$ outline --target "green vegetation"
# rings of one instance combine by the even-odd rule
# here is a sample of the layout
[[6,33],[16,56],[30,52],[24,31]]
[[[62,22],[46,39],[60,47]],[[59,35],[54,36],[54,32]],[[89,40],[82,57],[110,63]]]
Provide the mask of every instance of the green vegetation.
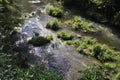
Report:
[[51,35],[47,35],[49,36],[46,36],[46,38],[49,42],[54,39],[53,38]]
[[77,30],[86,30],[88,32],[93,32],[94,31],[91,23],[87,22],[82,20],[81,17],[76,16],[72,19],[74,20],[71,20],[65,23],[69,26],[72,26],[72,29]]
[[[14,51],[15,46],[16,47],[15,43],[16,39],[14,38],[14,34],[15,36],[17,32],[14,28],[16,25],[17,27],[19,22],[20,24],[23,20],[24,19],[20,18],[21,14],[20,11],[21,13],[19,6],[17,6],[18,4],[13,1],[15,0],[0,0],[0,80],[63,80],[62,76],[54,72],[44,69],[42,65],[35,65],[32,67],[29,65],[28,65],[27,61],[20,61],[22,60],[20,56],[21,53],[17,52]],[[53,38],[51,36],[47,36],[47,41],[51,42],[49,41]],[[26,52],[25,54],[27,54]],[[24,55],[23,57],[25,57]]]
[[83,77],[80,79],[78,80],[114,80],[112,79],[111,78],[112,74],[111,76],[112,70],[110,70],[103,66],[99,66],[93,65],[95,66],[85,67],[87,68],[79,72],[83,74]]
[[63,15],[63,9],[59,7],[53,6],[49,4],[46,6],[46,12],[50,15],[54,17],[61,18]]
[[[0,0],[0,80],[63,80],[62,76],[54,72],[45,69],[44,66],[40,65],[35,65],[35,64],[32,66],[28,63],[26,59],[23,60],[20,55],[22,54],[18,52],[14,51],[15,46],[16,48],[15,41],[16,39],[12,38],[17,34],[17,30],[16,32],[15,27],[16,26],[24,20],[20,17],[21,15],[20,7],[12,0]],[[101,44],[95,39],[87,37],[79,39],[80,40],[73,40],[74,36],[74,34],[70,32],[66,31],[61,31],[57,33],[57,37],[62,39],[63,40],[67,40],[66,44],[75,46],[77,50],[79,53],[94,57],[102,63],[101,66],[96,66],[88,67],[84,70],[80,71],[83,75],[81,79],[78,80],[120,80],[120,54],[116,52],[112,49],[106,45]],[[60,1],[64,1],[65,6],[66,5],[70,5],[69,7],[77,6],[81,12],[85,13],[88,17],[95,21],[103,23],[107,23],[112,24],[116,26],[120,26],[120,0],[57,0],[59,2],[53,5],[55,6],[53,6],[48,4],[46,7],[46,13],[54,17],[61,18],[64,16],[64,12],[61,6],[59,6],[63,3]],[[80,17],[76,16],[71,20],[69,20],[67,24],[73,28],[71,29],[92,32],[94,31],[91,23],[85,21]],[[53,37],[49,35],[50,36],[43,37],[36,33],[35,35],[28,43],[38,47],[38,46],[42,46],[47,44],[51,42],[52,39],[53,41]],[[46,28],[56,31],[60,29],[61,23],[58,19],[54,18],[46,23]],[[25,53],[23,54],[27,54],[29,53]],[[21,56],[24,57],[26,56]]]
[[29,39],[28,43],[33,45],[36,46],[42,46],[47,44],[50,43],[51,40],[53,39],[52,36],[46,36],[46,38],[41,36],[37,36],[33,37],[30,41]]
[[74,37],[73,33],[69,32],[63,30],[63,31],[57,33],[57,37],[62,39],[63,40],[72,40]]
[[0,53],[0,64],[1,62],[0,67],[0,79],[3,80],[35,80],[33,79],[40,80],[57,80],[55,79],[59,80],[63,80],[61,76],[56,73],[55,73],[51,71],[49,71],[45,69],[41,66],[36,66],[26,69],[21,68],[17,65],[18,63],[17,64],[18,59],[16,54],[10,53]]
[[97,59],[103,62],[112,61],[116,60],[113,58],[116,53],[114,52],[116,51],[114,51],[107,46],[102,44],[99,44],[95,39],[89,38],[85,38],[81,40],[69,41],[68,40],[67,44],[72,45],[74,45],[77,49],[78,52],[84,54],[95,57]]
[[60,28],[61,23],[58,19],[54,18],[53,19],[47,22],[46,24],[46,28],[51,29],[55,31],[59,30]]
[[[101,66],[97,66],[97,67],[95,66],[89,67],[86,69],[81,71],[82,74],[84,75],[80,80],[104,80],[108,79],[106,80],[119,80],[119,70],[120,72],[119,66],[120,68],[119,61],[120,63],[120,58],[119,54],[110,48],[106,45],[105,45],[98,43],[96,39],[92,38],[85,37],[85,38],[80,39],[82,40],[67,41],[66,43],[69,45],[74,45],[77,49],[78,52],[82,54],[88,55],[94,57],[99,60],[102,61],[100,62],[104,64]],[[115,75],[118,76],[118,77],[115,78]],[[107,76],[105,75],[108,74]]]
[[113,70],[117,68],[117,64],[109,62],[105,62],[107,63],[104,63],[104,66],[109,69]]
[[120,80],[118,79],[120,79],[120,72],[116,75],[116,79]]
[[[119,24],[116,24],[119,22],[119,18],[117,17],[115,17],[119,14],[120,8],[120,1],[118,0],[73,0],[75,1],[71,0],[62,0],[64,1],[64,5],[66,5],[71,8],[72,7],[73,7],[74,5],[75,9],[81,10],[81,13],[82,11],[85,15],[86,17],[86,15],[91,19],[98,22],[104,23],[108,22],[106,23],[113,24],[116,26],[119,26]],[[113,23],[113,20],[115,20],[115,22]]]

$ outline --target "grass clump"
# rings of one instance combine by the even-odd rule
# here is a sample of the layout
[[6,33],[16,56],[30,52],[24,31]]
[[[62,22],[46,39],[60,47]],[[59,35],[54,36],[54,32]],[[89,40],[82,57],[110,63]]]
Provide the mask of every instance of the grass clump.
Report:
[[46,24],[46,28],[56,31],[60,29],[60,25],[61,23],[58,19],[54,18],[53,19],[47,22]]
[[93,31],[92,28],[92,24],[89,23],[82,20],[80,17],[76,16],[75,16],[72,23],[72,28],[75,30],[85,30],[91,32],[89,31]]
[[66,22],[66,24],[71,26],[73,30],[84,30],[88,32],[93,32],[94,31],[91,23],[87,22],[82,20],[81,17],[76,16],[72,19],[74,20],[70,20]]
[[46,10],[47,14],[48,14],[54,17],[61,18],[63,16],[63,12],[62,8],[53,6],[49,4],[46,6]]
[[48,36],[44,37],[40,36],[37,36],[33,37],[30,41],[29,39],[28,43],[33,45],[34,46],[42,46],[47,44],[50,43],[51,40],[53,39],[52,36]]
[[63,40],[72,40],[74,37],[73,33],[71,33],[64,31],[59,32],[57,33],[57,37],[62,39]]

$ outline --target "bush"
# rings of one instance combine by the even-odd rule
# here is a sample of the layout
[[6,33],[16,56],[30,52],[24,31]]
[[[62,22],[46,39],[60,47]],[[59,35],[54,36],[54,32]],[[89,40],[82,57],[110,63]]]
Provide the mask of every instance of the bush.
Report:
[[51,29],[55,31],[59,30],[60,29],[60,25],[61,23],[62,22],[58,21],[59,20],[55,18],[51,20],[46,23],[46,28]]
[[72,40],[74,36],[73,33],[71,33],[64,31],[59,32],[57,33],[57,37],[62,39],[65,40]]
[[46,7],[46,12],[50,15],[54,17],[61,18],[63,16],[63,12],[62,8],[58,7],[51,6],[49,3]]
[[28,43],[33,45],[36,46],[42,46],[47,44],[48,42],[49,44],[52,39],[52,36],[48,36],[45,38],[41,36],[36,36],[34,37],[30,40],[29,39]]

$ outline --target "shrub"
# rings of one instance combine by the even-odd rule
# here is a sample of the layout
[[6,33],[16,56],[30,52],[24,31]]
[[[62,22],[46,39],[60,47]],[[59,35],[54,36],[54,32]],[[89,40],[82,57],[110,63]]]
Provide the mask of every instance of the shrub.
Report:
[[48,42],[49,44],[52,39],[52,37],[50,36],[45,37],[47,38],[40,36],[37,36],[33,37],[30,41],[29,39],[28,43],[33,45],[36,46],[42,46],[47,44]]
[[72,40],[74,36],[73,33],[68,32],[64,31],[59,32],[57,33],[57,37],[62,39],[65,40]]
[[51,6],[49,3],[46,7],[46,12],[50,15],[54,17],[61,18],[63,16],[63,12],[62,8],[58,7]]
[[51,20],[46,23],[46,28],[51,29],[55,31],[59,29],[60,29],[60,25],[61,23],[62,22],[58,21],[59,20],[55,18]]

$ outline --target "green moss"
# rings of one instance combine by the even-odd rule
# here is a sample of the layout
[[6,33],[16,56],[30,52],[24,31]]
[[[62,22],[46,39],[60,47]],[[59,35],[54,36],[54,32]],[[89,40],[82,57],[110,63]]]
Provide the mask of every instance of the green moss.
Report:
[[59,30],[60,28],[61,23],[58,19],[54,18],[53,19],[47,22],[46,24],[46,28],[51,29],[55,31]]
[[36,46],[42,46],[47,44],[50,43],[51,39],[52,41],[52,36],[47,36],[46,38],[41,36],[37,36],[33,37],[30,41],[29,39],[28,43],[33,45]]
[[46,6],[46,12],[50,15],[54,17],[61,18],[63,16],[63,12],[62,8],[53,6],[49,4]]
[[73,33],[68,32],[64,31],[59,32],[57,33],[57,37],[62,39],[65,40],[72,40],[74,36]]

